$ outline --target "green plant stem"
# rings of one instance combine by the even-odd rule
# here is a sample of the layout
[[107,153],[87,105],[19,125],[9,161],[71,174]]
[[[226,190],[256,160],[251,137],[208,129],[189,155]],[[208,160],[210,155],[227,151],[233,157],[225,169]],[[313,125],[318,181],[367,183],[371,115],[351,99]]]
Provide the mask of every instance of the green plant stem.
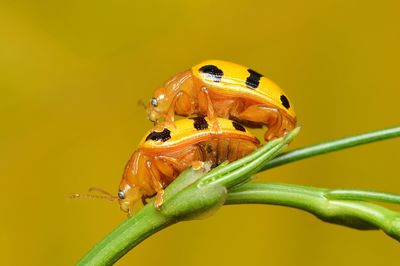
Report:
[[[163,215],[165,214],[155,209],[153,204],[150,202],[135,214],[127,219],[89,251],[79,262],[78,265],[111,265],[124,255],[132,248],[148,237],[160,230],[176,222],[175,217]],[[182,173],[179,178],[168,187],[165,191],[165,201],[167,201],[204,175],[204,172],[200,171],[195,171],[191,169]]]
[[372,201],[389,203],[396,204],[400,204],[400,195],[390,194],[383,192],[371,191],[361,190],[333,189],[331,190],[327,190],[325,193],[325,197],[329,199],[344,200],[353,200],[355,199],[359,200]]
[[279,138],[269,142],[262,147],[251,154],[239,160],[233,162],[224,167],[212,171],[200,181],[200,186],[211,184],[221,184],[228,188],[229,188],[242,183],[248,181],[249,176],[256,173],[262,169],[263,165],[281,153],[281,150],[290,143],[300,130],[300,127],[297,127],[284,137],[283,138]]
[[[371,229],[381,229],[390,236],[400,241],[400,213],[392,211],[372,203],[363,201],[328,199],[327,195],[332,190],[285,184],[263,183],[247,183],[237,189],[230,191],[226,200],[225,204],[271,204],[291,207],[303,210],[313,214],[325,222],[333,223],[364,230]],[[348,190],[335,190],[339,194],[346,195],[360,194],[356,191]],[[400,196],[387,194],[387,196],[399,200]]]
[[152,206],[149,204],[144,207],[134,216],[126,220],[107,236],[88,253],[88,255],[82,258],[78,265],[111,265],[114,263],[131,249],[138,244],[151,235],[168,226],[174,223],[172,219],[164,216]]
[[358,135],[343,138],[314,145],[302,148],[297,149],[284,153],[272,160],[265,164],[262,170],[266,170],[275,167],[292,162],[323,154],[343,149],[354,147],[360,145],[378,141],[392,138],[400,136],[400,126],[374,131]]

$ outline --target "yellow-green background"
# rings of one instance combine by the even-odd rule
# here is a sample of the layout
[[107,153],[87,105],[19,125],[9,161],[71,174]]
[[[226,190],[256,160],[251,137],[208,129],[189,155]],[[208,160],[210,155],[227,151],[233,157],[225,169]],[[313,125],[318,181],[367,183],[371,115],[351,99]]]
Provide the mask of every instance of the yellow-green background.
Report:
[[[139,99],[147,100],[155,89],[171,76],[205,59],[224,59],[250,66],[278,83],[291,98],[303,129],[291,148],[334,138],[399,124],[400,71],[400,5],[398,1],[171,1],[4,1],[0,1],[0,88],[1,242],[1,265],[71,265],[110,230],[126,218],[115,203],[98,200],[65,200],[66,196],[97,186],[115,193],[125,163],[142,136],[151,126],[143,109],[136,104]],[[363,232],[323,223],[306,213],[280,206],[225,206],[209,219],[175,225],[151,237],[122,259],[120,265],[376,265],[384,262],[391,266],[400,263],[400,245],[379,231]],[[400,193],[399,158],[400,140],[391,140],[299,162],[258,175],[260,179],[327,187],[366,188]]]

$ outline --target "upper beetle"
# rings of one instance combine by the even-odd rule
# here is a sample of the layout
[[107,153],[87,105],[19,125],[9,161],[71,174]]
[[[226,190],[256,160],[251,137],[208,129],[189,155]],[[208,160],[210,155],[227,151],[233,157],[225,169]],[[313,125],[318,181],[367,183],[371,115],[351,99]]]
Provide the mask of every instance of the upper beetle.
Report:
[[[186,116],[193,114],[208,116],[211,120],[217,117],[228,118],[242,122],[250,126],[267,126],[268,130],[263,137],[267,140],[281,136],[295,127],[297,119],[292,103],[289,98],[278,85],[254,70],[234,63],[218,60],[207,60],[173,77],[160,88],[156,90],[148,105],[148,115],[150,120],[158,122],[163,118],[165,123],[173,123],[175,114]],[[218,131],[218,123],[213,123],[214,129]]]

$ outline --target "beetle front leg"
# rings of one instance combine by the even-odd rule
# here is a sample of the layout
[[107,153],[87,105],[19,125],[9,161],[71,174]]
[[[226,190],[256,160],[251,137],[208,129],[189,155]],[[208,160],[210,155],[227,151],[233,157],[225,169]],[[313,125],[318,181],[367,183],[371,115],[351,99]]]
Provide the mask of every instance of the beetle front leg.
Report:
[[186,92],[182,90],[181,90],[174,96],[166,114],[164,116],[164,122],[160,124],[160,128],[161,130],[165,127],[169,126],[171,124],[175,126],[174,120],[175,114],[186,116],[191,114],[194,113],[194,102],[191,96]]
[[[162,155],[158,155],[160,156],[157,156],[157,160],[159,160],[170,165],[175,169],[180,172],[187,168],[190,165],[184,160],[178,159],[174,157]],[[170,176],[174,173],[170,173],[169,176]]]
[[155,169],[154,169],[152,164],[151,161],[146,161],[146,167],[151,177],[153,188],[156,192],[157,193],[156,196],[154,203],[154,205],[156,209],[160,209],[161,206],[163,202],[163,198],[164,192],[163,186],[160,179],[160,175],[158,171]]
[[207,116],[212,124],[211,127],[211,132],[216,133],[218,133],[217,134],[222,132],[218,121],[217,116],[213,107],[213,104],[209,95],[209,91],[206,87],[202,87],[201,89],[201,93],[202,97],[199,97],[199,110],[206,110],[207,114]]
[[177,103],[179,99],[183,94],[182,90],[181,92],[180,90],[174,97],[169,107],[167,112],[164,117],[164,122],[159,125],[159,126],[161,130],[165,127],[172,125],[176,128],[174,121],[176,106]]
[[268,129],[264,136],[264,140],[268,141],[274,138],[282,136],[285,132],[285,130],[282,126],[282,115],[278,108],[270,107],[262,105],[252,105],[238,115],[238,119],[245,120],[266,125]]

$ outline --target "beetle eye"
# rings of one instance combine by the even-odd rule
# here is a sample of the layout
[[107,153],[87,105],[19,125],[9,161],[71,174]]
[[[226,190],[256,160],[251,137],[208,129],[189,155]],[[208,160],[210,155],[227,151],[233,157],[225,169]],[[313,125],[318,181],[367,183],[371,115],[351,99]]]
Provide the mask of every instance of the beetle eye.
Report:
[[156,98],[153,97],[150,102],[153,107],[157,107],[158,106],[158,102]]
[[120,190],[118,193],[119,200],[120,199],[122,199],[120,200],[125,199],[125,193],[124,192]]

